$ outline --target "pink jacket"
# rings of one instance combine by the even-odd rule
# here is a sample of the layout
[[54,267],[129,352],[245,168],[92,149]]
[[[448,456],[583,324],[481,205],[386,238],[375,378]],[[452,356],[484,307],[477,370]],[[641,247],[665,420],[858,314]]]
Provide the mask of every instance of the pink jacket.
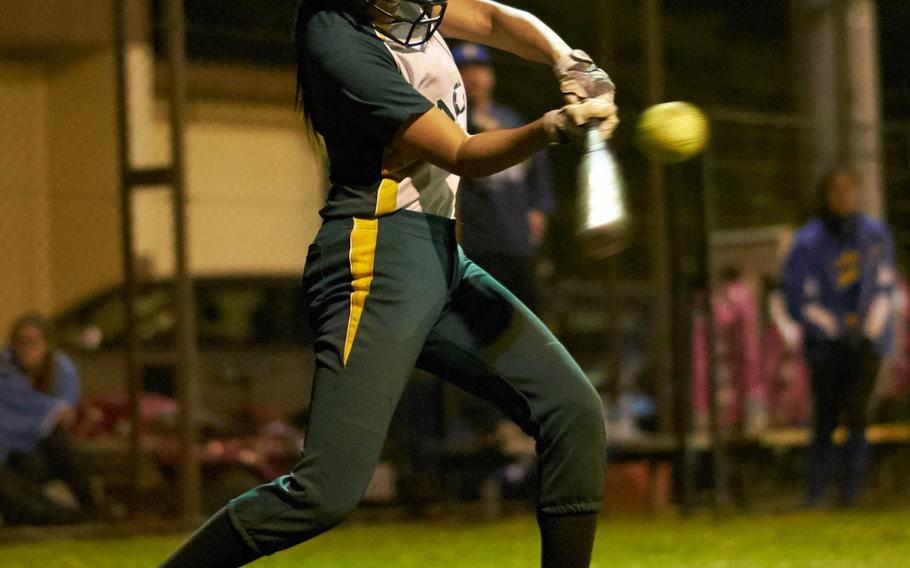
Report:
[[896,293],[896,318],[897,322],[896,345],[896,359],[894,369],[895,374],[891,387],[885,396],[896,397],[910,396],[910,288],[904,278],[900,277],[897,284]]
[[[767,401],[767,391],[760,363],[760,352],[758,312],[756,301],[743,282],[733,281],[722,285],[713,298],[714,316],[714,336],[716,360],[717,394],[721,427],[725,430],[737,429],[741,431],[747,429],[749,421],[763,418],[763,409]],[[697,313],[695,318],[694,341],[694,378],[693,391],[696,420],[697,424],[707,424],[710,411],[707,338],[704,313]]]

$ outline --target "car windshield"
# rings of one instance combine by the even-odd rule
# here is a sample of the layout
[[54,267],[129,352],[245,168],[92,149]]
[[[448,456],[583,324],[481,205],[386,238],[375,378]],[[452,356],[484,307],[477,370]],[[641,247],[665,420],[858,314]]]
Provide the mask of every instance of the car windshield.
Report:
[[[231,279],[196,281],[197,333],[200,346],[252,344],[298,343],[312,337],[306,319],[306,306],[298,279]],[[105,348],[119,346],[124,338],[124,302],[119,288],[72,311],[57,323],[62,337],[69,344],[86,348]],[[170,344],[174,338],[176,319],[172,286],[168,283],[157,283],[141,289],[136,301],[136,318],[138,337],[141,343],[153,346]]]

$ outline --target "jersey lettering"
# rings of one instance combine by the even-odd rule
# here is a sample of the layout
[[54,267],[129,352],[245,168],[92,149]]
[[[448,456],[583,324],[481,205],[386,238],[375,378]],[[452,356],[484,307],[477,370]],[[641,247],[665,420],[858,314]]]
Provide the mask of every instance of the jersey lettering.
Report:
[[467,110],[466,95],[461,83],[456,83],[453,94],[453,107],[454,107],[456,116],[459,116]]
[[452,106],[455,112],[453,113],[446,103],[441,99],[437,101],[436,106],[445,113],[451,119],[457,122],[457,118],[466,112],[467,108],[465,92],[461,83],[457,83],[454,88],[452,96]]
[[454,121],[456,120],[456,118],[442,99],[437,101],[436,106],[445,113],[448,117]]
[[850,249],[842,252],[836,260],[837,276],[837,280],[838,286],[842,289],[849,287],[857,283],[860,279],[860,256],[859,251]]
[[[401,73],[416,91],[462,128],[466,128],[467,108],[465,91],[460,75],[443,38],[435,34],[424,50],[414,50],[386,44]],[[397,208],[427,213],[450,218],[454,217],[454,204],[458,181],[458,177],[428,162],[418,161],[399,182],[396,204]]]

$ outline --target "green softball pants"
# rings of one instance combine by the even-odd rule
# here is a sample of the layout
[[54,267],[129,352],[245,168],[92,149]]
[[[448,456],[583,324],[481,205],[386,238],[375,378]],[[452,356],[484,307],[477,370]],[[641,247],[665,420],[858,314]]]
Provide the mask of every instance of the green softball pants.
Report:
[[507,290],[465,256],[455,240],[454,221],[404,210],[378,219],[343,219],[325,221],[309,252],[303,278],[315,334],[316,365],[309,421],[302,457],[291,473],[233,499],[228,507],[229,517],[248,545],[260,554],[270,554],[314,537],[341,522],[358,504],[377,464],[392,415],[413,368],[418,367],[493,403],[536,440],[540,466],[539,513],[547,516],[597,512],[602,504],[606,453],[600,397],[567,351],[536,317]]

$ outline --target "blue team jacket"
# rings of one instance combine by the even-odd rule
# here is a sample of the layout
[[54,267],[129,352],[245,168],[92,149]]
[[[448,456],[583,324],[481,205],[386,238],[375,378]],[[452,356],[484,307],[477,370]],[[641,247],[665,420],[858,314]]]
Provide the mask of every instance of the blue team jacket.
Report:
[[79,401],[80,389],[78,370],[74,362],[62,353],[55,353],[55,388],[51,394],[40,393],[33,388],[29,379],[20,369],[13,364],[10,349],[0,350],[0,463],[4,462],[11,453],[27,453],[35,450],[39,442],[50,433],[56,424],[60,412],[65,405],[74,405]]
[[[537,210],[550,214],[554,206],[551,172],[545,151],[540,151],[526,161],[493,175],[480,178],[461,178],[458,196],[458,217],[462,227],[461,243],[467,255],[500,255],[520,257],[530,257],[536,254],[536,247],[530,242],[527,216],[528,210]],[[512,109],[494,103],[489,112],[502,128],[515,128],[526,123]],[[472,123],[472,115],[469,107],[469,129]]]
[[882,356],[890,355],[894,347],[894,318],[892,302],[896,278],[894,245],[886,225],[867,215],[859,215],[855,232],[847,235],[837,235],[828,230],[819,218],[814,219],[801,228],[796,235],[783,269],[782,282],[789,312],[795,320],[801,324],[807,337],[807,353],[811,358],[813,348],[820,344],[812,338],[839,339],[850,333],[861,333],[875,344],[877,352]]

